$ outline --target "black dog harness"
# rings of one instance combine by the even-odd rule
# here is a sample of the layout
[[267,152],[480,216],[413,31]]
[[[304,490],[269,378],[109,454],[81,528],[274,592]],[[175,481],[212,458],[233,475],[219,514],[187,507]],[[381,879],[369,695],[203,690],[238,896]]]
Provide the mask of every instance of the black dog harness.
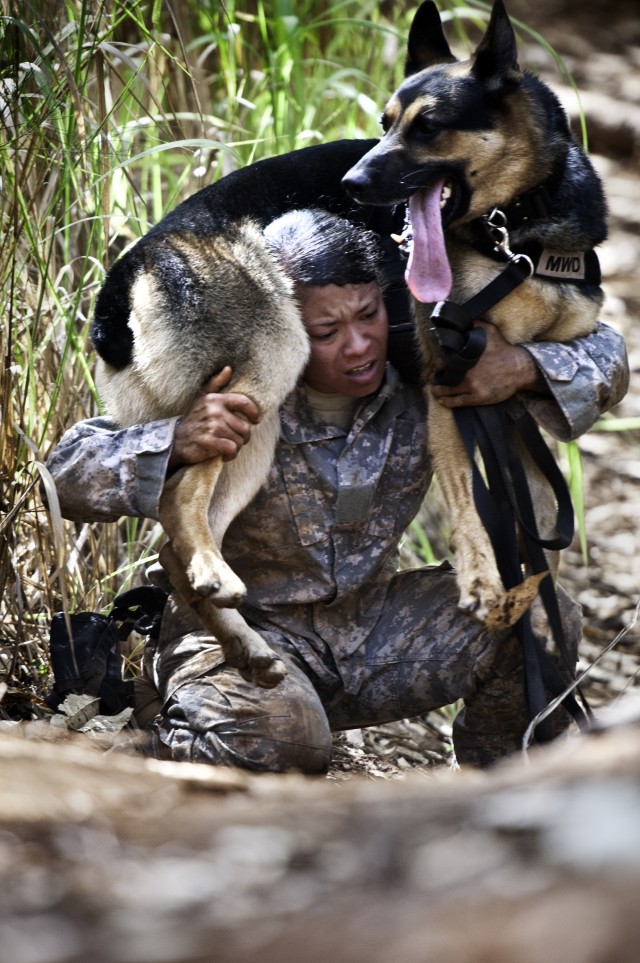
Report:
[[[513,399],[499,404],[454,409],[454,416],[471,461],[474,501],[479,515],[491,541],[500,575],[507,590],[523,582],[522,555],[533,575],[547,571],[544,549],[558,550],[569,546],[574,534],[574,517],[570,494],[565,481],[533,418]],[[432,328],[446,366],[435,376],[439,384],[454,385],[461,381],[466,371],[475,365],[487,344],[484,329],[474,327],[474,322],[529,277],[544,274],[545,263],[542,245],[528,244],[515,253],[510,250],[506,212],[496,209],[483,217],[492,258],[507,262],[503,271],[483,289],[462,305],[447,300],[436,304],[431,315]],[[529,716],[532,721],[547,706],[546,688],[556,697],[566,690],[566,683],[543,643],[533,632],[528,610],[514,626],[523,653],[525,689]],[[531,452],[554,495],[557,507],[554,537],[544,540],[538,532],[528,481],[518,453],[519,442]],[[572,675],[574,670],[566,645],[553,579],[548,574],[540,583],[539,591],[556,645]],[[550,279],[598,284],[600,280],[599,265],[594,251],[568,255],[567,270],[583,274],[579,279],[562,272],[563,260],[552,263],[560,269],[550,273]],[[544,185],[510,206],[509,213],[521,221],[548,214],[548,194]],[[562,702],[581,728],[586,728],[592,712],[581,694],[584,711],[572,694]],[[554,736],[548,718],[536,727],[536,741],[547,742]],[[479,451],[485,468],[483,475],[475,458]],[[548,254],[559,259],[564,255]]]

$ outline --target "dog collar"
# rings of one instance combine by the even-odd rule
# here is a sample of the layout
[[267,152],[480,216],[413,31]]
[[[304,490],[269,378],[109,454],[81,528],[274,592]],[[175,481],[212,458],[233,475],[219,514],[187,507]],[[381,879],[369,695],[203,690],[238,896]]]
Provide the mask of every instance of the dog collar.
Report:
[[546,218],[553,214],[553,198],[560,186],[566,165],[566,156],[555,163],[548,177],[541,183],[530,190],[518,196],[508,204],[501,207],[511,229],[517,228],[528,222]]
[[546,247],[540,242],[534,240],[515,243],[512,251],[509,231],[525,223],[548,217],[551,212],[551,186],[558,176],[553,174],[547,181],[501,208],[496,208],[476,221],[479,229],[473,246],[480,252],[502,263],[510,260],[515,256],[525,257],[530,261],[532,275],[560,283],[567,282],[598,286],[602,283],[598,256],[593,249],[565,251]]
[[[528,257],[533,266],[532,275],[547,280],[560,283],[572,283],[583,285],[601,286],[601,272],[598,256],[594,249],[566,251],[560,251],[546,247],[540,242],[530,241],[514,245],[513,253]],[[473,245],[479,252],[501,263],[507,263],[510,259],[507,253],[496,249],[489,239],[485,243]]]
[[550,180],[517,197],[509,204],[501,208],[504,213],[511,228],[516,228],[530,221],[546,218],[552,213],[552,199],[550,187]]

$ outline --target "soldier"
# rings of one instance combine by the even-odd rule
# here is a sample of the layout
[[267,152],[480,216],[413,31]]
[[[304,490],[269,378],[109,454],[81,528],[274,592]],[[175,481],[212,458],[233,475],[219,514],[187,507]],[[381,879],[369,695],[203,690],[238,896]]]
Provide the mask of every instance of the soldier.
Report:
[[[248,587],[242,614],[286,663],[287,677],[273,689],[257,688],[224,663],[220,649],[204,631],[193,611],[171,595],[164,613],[159,641],[147,643],[137,694],[136,721],[149,732],[149,751],[159,756],[267,771],[326,772],[330,760],[332,731],[385,723],[465,700],[453,726],[457,761],[483,767],[518,749],[527,723],[520,646],[512,633],[491,631],[458,609],[456,578],[449,564],[398,572],[398,545],[425,498],[431,477],[426,434],[426,402],[421,386],[406,382],[387,360],[388,327],[376,236],[319,210],[288,213],[267,227],[265,237],[286,273],[292,278],[311,345],[311,357],[303,378],[281,410],[281,436],[268,481],[228,530],[223,543],[224,557]],[[216,456],[231,460],[249,440],[259,411],[250,398],[223,390],[232,375],[229,368],[212,377],[184,417],[119,430],[104,417],[83,421],[68,431],[48,461],[65,517],[77,520],[114,520],[123,515],[155,517],[167,472]],[[509,345],[492,325],[481,322],[487,331],[487,348],[457,387],[431,386],[429,402],[450,407],[496,403],[516,395],[542,426],[561,441],[577,437],[623,397],[629,380],[622,336],[602,323],[593,335],[564,344]],[[565,637],[575,658],[582,626],[578,606],[559,590]]]

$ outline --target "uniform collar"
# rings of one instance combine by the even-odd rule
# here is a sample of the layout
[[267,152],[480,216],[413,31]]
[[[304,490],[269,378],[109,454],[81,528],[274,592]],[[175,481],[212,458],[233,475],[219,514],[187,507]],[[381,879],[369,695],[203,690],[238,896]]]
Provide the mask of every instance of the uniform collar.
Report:
[[342,438],[359,431],[374,418],[390,399],[396,395],[401,384],[399,374],[393,366],[387,363],[384,382],[377,392],[363,399],[360,405],[356,410],[351,428],[348,432],[335,426],[316,421],[303,387],[299,386],[286,398],[281,410],[281,439],[285,442],[293,444]]

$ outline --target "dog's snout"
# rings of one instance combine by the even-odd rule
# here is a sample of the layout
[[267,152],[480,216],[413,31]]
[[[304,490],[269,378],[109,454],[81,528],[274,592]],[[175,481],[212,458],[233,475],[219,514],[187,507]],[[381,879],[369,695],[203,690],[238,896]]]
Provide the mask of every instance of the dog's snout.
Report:
[[342,184],[348,193],[356,199],[362,196],[370,187],[370,178],[366,171],[356,167],[349,170],[342,180]]

